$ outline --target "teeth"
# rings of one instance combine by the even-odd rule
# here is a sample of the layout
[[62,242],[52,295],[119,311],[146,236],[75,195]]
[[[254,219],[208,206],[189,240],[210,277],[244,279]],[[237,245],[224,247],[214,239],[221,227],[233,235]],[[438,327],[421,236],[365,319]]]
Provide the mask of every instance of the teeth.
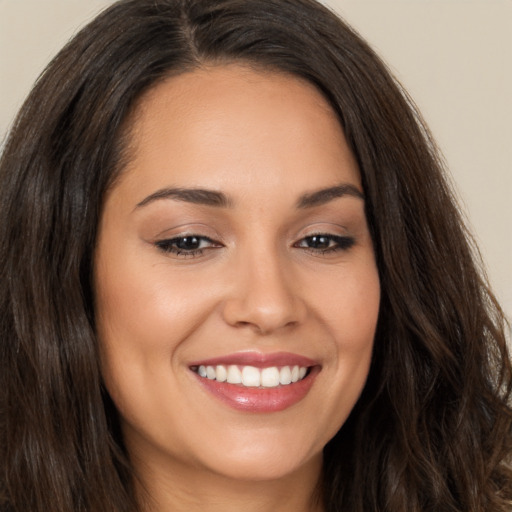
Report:
[[227,379],[227,371],[225,367],[221,365],[217,365],[219,366],[216,366],[216,372],[215,370],[216,376],[216,380],[220,382],[225,382]]
[[244,386],[249,387],[259,387],[261,382],[261,373],[257,368],[249,366],[245,366],[242,371],[242,382]]
[[280,382],[280,384],[285,385],[289,385],[292,381],[292,377],[291,370],[289,366],[286,366],[281,369],[279,378]]
[[234,365],[230,365],[227,370],[227,382],[233,384],[238,384],[242,383],[242,376],[241,372],[238,368],[238,367]]
[[264,368],[261,372],[261,382],[263,387],[276,387],[280,384],[279,375],[279,370],[275,367],[268,368]]
[[220,382],[226,382],[232,384],[240,384],[246,387],[260,387],[269,388],[276,387],[280,385],[288,385],[302,380],[307,375],[307,367],[292,366],[276,367],[269,367],[261,369],[251,366],[245,366],[240,368],[236,365],[231,365],[227,366],[222,365],[212,366],[206,366],[200,365],[196,371],[201,377]]

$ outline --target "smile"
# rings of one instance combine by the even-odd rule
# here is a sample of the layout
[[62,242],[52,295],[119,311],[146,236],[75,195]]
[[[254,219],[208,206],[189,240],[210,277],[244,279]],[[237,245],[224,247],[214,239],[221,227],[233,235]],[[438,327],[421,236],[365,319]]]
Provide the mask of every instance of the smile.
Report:
[[258,413],[268,413],[282,411],[298,403],[307,396],[317,376],[321,370],[321,365],[317,362],[305,357],[294,354],[285,353],[263,354],[249,352],[231,355],[194,363],[189,367],[196,377],[197,381],[206,392],[232,408],[245,412]]
[[236,384],[245,387],[251,387],[272,388],[289,385],[297,382],[303,379],[306,375],[308,371],[307,367],[299,365],[278,367],[274,366],[263,368],[259,368],[252,366],[222,365],[210,366],[201,365],[196,368],[192,368],[200,377],[221,382],[226,382],[229,384]]

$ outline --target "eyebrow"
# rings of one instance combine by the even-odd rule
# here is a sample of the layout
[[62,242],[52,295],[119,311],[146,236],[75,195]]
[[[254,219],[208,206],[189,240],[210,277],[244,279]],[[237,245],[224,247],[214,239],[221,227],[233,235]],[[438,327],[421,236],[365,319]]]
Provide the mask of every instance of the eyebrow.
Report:
[[[165,199],[171,199],[195,204],[225,208],[233,206],[232,200],[222,192],[212,190],[195,188],[164,188],[156,191],[145,198],[136,205],[137,209],[158,200]],[[304,194],[297,200],[296,207],[299,209],[305,209],[323,205],[335,199],[347,196],[355,197],[364,200],[364,195],[357,187],[351,184],[341,184],[336,186],[331,187]]]
[[228,207],[232,206],[232,202],[224,193],[212,190],[191,188],[164,188],[152,193],[136,205],[136,208],[145,206],[157,200],[164,199],[172,199],[185,202],[202,205],[220,207]]
[[341,184],[339,185],[323,189],[302,195],[297,202],[297,208],[301,209],[305,209],[323,205],[335,199],[347,196],[355,197],[364,200],[364,194],[355,186],[351,184]]

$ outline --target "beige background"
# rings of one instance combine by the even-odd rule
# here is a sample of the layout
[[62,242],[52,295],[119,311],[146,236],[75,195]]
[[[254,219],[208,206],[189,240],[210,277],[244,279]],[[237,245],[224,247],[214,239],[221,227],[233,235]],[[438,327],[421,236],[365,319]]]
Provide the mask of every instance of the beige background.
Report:
[[[336,9],[370,42],[413,96],[436,137],[449,165],[464,209],[481,248],[492,284],[508,315],[512,317],[512,0],[327,0],[327,4]],[[89,20],[103,7],[113,2],[107,0],[0,0],[0,141],[4,138],[12,119],[35,79],[49,60],[75,31]]]

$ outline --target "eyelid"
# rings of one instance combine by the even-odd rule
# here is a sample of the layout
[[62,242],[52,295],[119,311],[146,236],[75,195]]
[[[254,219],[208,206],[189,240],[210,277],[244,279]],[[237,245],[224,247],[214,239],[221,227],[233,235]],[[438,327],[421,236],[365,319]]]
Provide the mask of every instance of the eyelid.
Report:
[[213,229],[210,225],[196,222],[184,222],[162,230],[159,230],[156,234],[151,236],[153,241],[166,239],[170,239],[189,236],[199,236],[209,238],[213,240],[220,240],[221,237],[217,230]]
[[[324,256],[341,252],[345,252],[351,249],[355,245],[356,241],[355,237],[347,235],[340,235],[323,231],[323,232],[310,233],[302,237],[295,242],[293,246],[317,256]],[[304,246],[303,244],[308,241],[313,241],[314,237],[322,238],[326,238],[328,243],[327,247],[314,247]],[[335,242],[333,246],[331,242]]]
[[222,244],[210,237],[193,233],[187,233],[185,234],[181,234],[176,236],[166,237],[159,239],[154,242],[156,245],[165,243],[176,242],[184,239],[191,238],[195,238],[201,241],[205,241],[213,246],[213,245],[217,246],[221,246]]
[[[168,256],[172,256],[183,259],[188,258],[193,258],[202,255],[206,250],[217,249],[224,247],[222,243],[207,236],[194,233],[182,233],[174,236],[162,238],[154,242],[154,244],[157,248]],[[188,238],[199,240],[199,246],[190,248],[179,247],[179,242]],[[205,241],[209,245],[206,247],[202,247]]]

